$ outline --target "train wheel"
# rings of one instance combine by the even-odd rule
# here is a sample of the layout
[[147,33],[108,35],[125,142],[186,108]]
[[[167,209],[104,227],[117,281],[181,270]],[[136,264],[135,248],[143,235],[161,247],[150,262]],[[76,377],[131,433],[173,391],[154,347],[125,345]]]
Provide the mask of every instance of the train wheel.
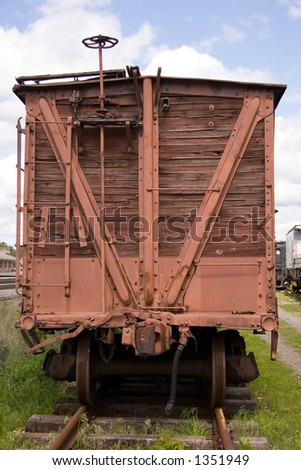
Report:
[[225,400],[226,378],[226,368],[225,347],[224,334],[215,332],[212,335],[212,370],[211,393],[211,407],[223,406]]
[[92,347],[92,336],[90,331],[86,330],[79,335],[78,342],[77,350],[76,373],[76,377],[77,397],[79,402],[84,404],[93,405],[95,399],[96,389],[96,382],[92,378],[91,369]]

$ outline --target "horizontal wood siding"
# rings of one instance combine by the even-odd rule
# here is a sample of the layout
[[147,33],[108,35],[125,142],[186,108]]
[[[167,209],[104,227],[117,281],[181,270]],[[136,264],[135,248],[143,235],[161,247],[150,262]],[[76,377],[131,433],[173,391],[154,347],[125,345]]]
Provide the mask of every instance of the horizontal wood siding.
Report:
[[[170,256],[178,255],[197,211],[209,186],[221,156],[243,105],[243,100],[239,98],[228,98],[178,95],[174,97],[171,92],[169,99],[169,110],[160,116],[160,199],[160,212],[162,220],[168,220],[168,223],[160,223],[160,254]],[[257,238],[256,221],[264,217],[265,196],[264,181],[264,125],[261,121],[257,126],[231,185],[205,250],[204,256],[220,255],[240,256],[246,253],[257,256],[264,254],[265,242],[263,237]]]

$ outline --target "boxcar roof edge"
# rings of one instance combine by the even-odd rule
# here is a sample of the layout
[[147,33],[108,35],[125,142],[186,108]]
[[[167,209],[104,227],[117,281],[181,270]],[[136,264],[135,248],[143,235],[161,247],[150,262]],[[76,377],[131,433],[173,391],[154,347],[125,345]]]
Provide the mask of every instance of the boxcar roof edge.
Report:
[[[58,87],[84,86],[85,85],[99,82],[98,74],[97,70],[92,72],[87,72],[63,74],[53,74],[24,76],[16,77],[17,84],[13,86],[13,91],[23,102],[24,100],[23,93],[29,89],[44,89]],[[275,108],[276,108],[288,85],[283,84],[256,82],[250,82],[231,80],[222,80],[214,78],[169,76],[165,76],[161,76],[161,80],[177,80],[193,82],[198,81],[204,83],[209,83],[214,86],[223,85],[227,86],[234,84],[237,86],[255,88],[262,88],[273,89],[275,98]],[[109,81],[132,80],[132,78],[125,75],[125,69],[117,69],[115,70],[104,71],[104,82]],[[156,75],[142,75],[136,78],[139,80],[149,77],[155,79]],[[65,79],[72,78],[74,79],[70,81],[58,81],[52,82],[51,80]],[[83,80],[79,80],[80,76],[85,78]],[[31,81],[35,83],[24,83],[27,81]]]

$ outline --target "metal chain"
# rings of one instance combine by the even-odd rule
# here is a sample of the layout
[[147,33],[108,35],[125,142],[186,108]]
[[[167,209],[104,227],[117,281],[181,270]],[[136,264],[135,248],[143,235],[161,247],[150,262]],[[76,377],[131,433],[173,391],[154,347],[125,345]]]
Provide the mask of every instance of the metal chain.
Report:
[[[106,358],[103,346],[103,342],[101,340],[99,343],[99,350],[101,358],[102,359],[104,363],[110,363],[113,358],[116,346],[116,343],[113,343],[109,352],[109,354]],[[107,346],[110,347],[110,345]]]

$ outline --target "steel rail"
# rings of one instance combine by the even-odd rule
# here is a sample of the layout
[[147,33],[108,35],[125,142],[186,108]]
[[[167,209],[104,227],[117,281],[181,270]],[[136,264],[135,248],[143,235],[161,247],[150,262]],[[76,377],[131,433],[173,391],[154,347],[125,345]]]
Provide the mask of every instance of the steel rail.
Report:
[[67,450],[71,449],[75,441],[79,427],[79,423],[81,416],[85,413],[87,409],[87,405],[81,405],[67,423],[63,429],[58,435],[52,445],[50,446],[49,450]]
[[219,407],[215,407],[214,410],[217,423],[218,427],[218,430],[222,444],[224,450],[234,450],[234,446],[233,441],[231,437],[230,432],[228,428],[224,414],[223,409]]
[[5,276],[0,276],[0,290],[4,290],[15,289],[16,277],[15,275],[3,275]]
[[8,284],[0,284],[0,290],[10,290],[15,289],[15,285],[14,283],[10,283]]

